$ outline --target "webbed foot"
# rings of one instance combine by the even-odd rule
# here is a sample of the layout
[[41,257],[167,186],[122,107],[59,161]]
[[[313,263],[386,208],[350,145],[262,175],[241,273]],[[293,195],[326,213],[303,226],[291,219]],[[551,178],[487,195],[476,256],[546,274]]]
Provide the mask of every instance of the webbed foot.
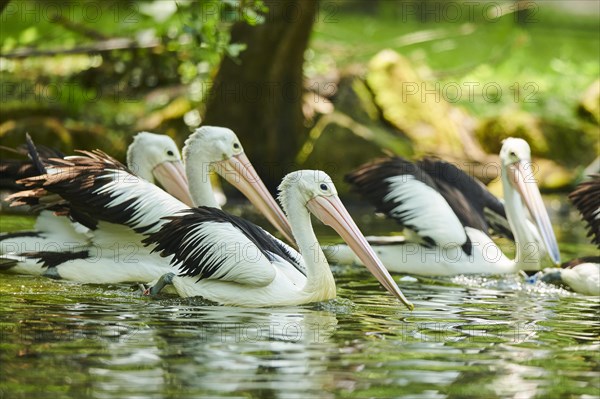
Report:
[[144,289],[143,291],[143,295],[148,296],[154,297],[158,295],[166,285],[171,285],[176,274],[172,273],[167,273],[162,275],[154,285]]

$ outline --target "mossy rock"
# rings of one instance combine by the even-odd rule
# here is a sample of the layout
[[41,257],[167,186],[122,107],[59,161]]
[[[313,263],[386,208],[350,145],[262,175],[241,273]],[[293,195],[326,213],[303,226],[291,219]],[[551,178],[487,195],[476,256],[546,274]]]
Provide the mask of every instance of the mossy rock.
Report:
[[[352,170],[360,165],[373,159],[385,155],[383,151],[373,142],[358,136],[349,128],[341,126],[335,123],[331,123],[326,126],[318,140],[318,145],[316,145],[311,153],[301,165],[301,169],[316,169],[323,170],[331,176],[340,194],[345,194],[348,190],[347,184],[343,183],[345,175]],[[344,151],[332,151],[331,149],[339,146],[343,143]]]
[[483,149],[489,153],[498,154],[502,146],[502,141],[507,138],[512,137],[522,138],[528,142],[534,154],[545,155],[548,153],[548,143],[540,127],[540,122],[538,118],[531,114],[520,110],[511,108],[510,110],[504,112],[499,115],[481,120],[476,129],[476,136]]
[[503,140],[509,137],[517,137],[525,139],[530,145],[533,156],[548,158],[567,166],[573,167],[591,162],[597,154],[598,146],[599,128],[595,125],[582,123],[580,126],[574,127],[551,121],[542,120],[536,116],[521,110],[511,108],[497,116],[484,119],[480,122],[476,130],[476,137],[487,152],[497,154],[500,150]]
[[600,124],[600,79],[592,83],[584,93],[581,99],[577,110],[579,115],[580,115],[589,121],[596,124],[596,125]]
[[366,124],[377,123],[381,123],[381,116],[379,110],[375,104],[372,94],[363,79],[358,76],[351,75],[342,77],[339,82],[337,92],[334,101],[334,106],[336,110],[340,111],[352,116],[353,119],[359,123]]
[[545,156],[571,168],[588,165],[598,154],[600,142],[600,126],[583,123],[577,128],[567,126],[554,122],[541,120],[540,127],[547,141],[549,149]]
[[576,175],[573,170],[570,170],[562,166],[553,160],[541,158],[536,158],[534,162],[538,169],[535,175],[541,190],[546,191],[559,191],[564,190],[570,187],[575,179]]
[[[375,105],[371,94],[363,79],[355,75],[341,78],[334,101],[334,112],[322,115],[310,132],[308,138],[296,159],[299,168],[308,169],[321,169],[327,172],[333,179],[340,193],[345,194],[349,188],[343,182],[344,175],[362,164],[390,152],[410,158],[414,154],[411,142],[396,129],[381,120],[379,110]],[[338,148],[343,145],[344,151],[332,151],[331,148]]]
[[464,111],[450,104],[439,94],[435,93],[435,83],[423,81],[407,59],[393,50],[383,50],[369,61],[366,81],[373,94],[375,102],[380,109],[384,119],[401,131],[411,140],[418,154],[433,154],[456,159],[485,159],[485,154],[473,136],[473,119]]

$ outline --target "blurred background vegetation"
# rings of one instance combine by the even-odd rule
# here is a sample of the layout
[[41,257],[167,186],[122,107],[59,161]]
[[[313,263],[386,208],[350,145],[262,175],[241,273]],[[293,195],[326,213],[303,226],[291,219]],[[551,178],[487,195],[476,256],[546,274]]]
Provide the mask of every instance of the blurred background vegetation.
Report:
[[433,154],[458,163],[486,181],[496,178],[497,153],[504,137],[517,136],[528,138],[540,169],[538,177],[544,189],[569,189],[581,176],[584,168],[599,155],[600,90],[600,3],[596,1],[489,1],[381,0],[264,0],[225,0],[71,1],[15,0],[1,2],[0,78],[1,84],[0,145],[14,146],[23,142],[25,132],[30,132],[36,142],[64,150],[100,148],[122,160],[131,136],[142,130],[168,134],[182,144],[189,133],[202,124],[224,125],[235,129],[254,165],[270,187],[275,187],[284,174],[298,168],[326,169],[336,180],[361,163],[388,152],[410,157]]

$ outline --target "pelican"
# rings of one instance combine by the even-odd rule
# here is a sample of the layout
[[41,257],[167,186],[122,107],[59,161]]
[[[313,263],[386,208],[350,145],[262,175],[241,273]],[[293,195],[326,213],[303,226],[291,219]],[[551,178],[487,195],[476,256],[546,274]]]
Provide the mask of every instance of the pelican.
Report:
[[[130,169],[135,170],[138,176],[152,183],[157,181],[169,192],[187,204],[194,206],[187,187],[188,185],[178,147],[169,136],[140,131],[134,138],[127,151],[127,162]],[[82,251],[90,244],[95,226],[86,220],[83,224],[71,221],[66,217],[61,217],[48,210],[43,210],[37,218],[33,230],[0,234],[0,253],[62,252],[72,250]],[[44,161],[33,155],[32,162],[24,164],[10,176],[17,179],[34,176],[45,173]],[[44,159],[62,154],[54,152],[50,152],[42,146]],[[27,135],[28,147],[35,154],[35,146]],[[32,273],[37,274],[43,270],[35,266]]]
[[215,209],[204,207],[176,213],[156,232],[149,235],[144,242],[155,246],[154,250],[170,258],[175,271],[159,278],[146,292],[154,296],[167,284],[172,284],[181,297],[200,296],[221,304],[256,307],[295,305],[332,299],[336,296],[335,281],[312,228],[310,214],[314,215],[324,223],[333,227],[355,252],[362,262],[386,289],[412,310],[413,305],[406,299],[377,257],[337,196],[337,191],[330,177],[322,171],[304,170],[287,174],[279,187],[280,201],[287,216],[300,251],[298,253],[253,224]]
[[[560,269],[555,268],[544,270],[539,277],[542,281],[549,282],[561,282],[567,285],[574,291],[582,294],[600,296],[600,256],[589,256],[587,257],[577,258],[563,264]],[[586,222],[588,229],[587,237],[591,237],[591,241],[600,249],[600,174],[590,175],[590,179],[579,184],[577,188],[568,197],[578,210],[582,218]]]
[[[336,296],[334,279],[312,229],[309,211],[338,231],[382,285],[412,310],[413,305],[408,302],[387,271],[373,252],[339,199],[335,188],[328,175],[319,171],[302,171],[289,174],[282,182],[280,188],[281,202],[292,223],[291,231],[303,255],[258,227],[242,219],[227,214],[216,207],[204,206],[192,209],[145,180],[137,179],[134,189],[126,184],[133,179],[129,170],[101,153],[86,153],[75,162],[56,159],[52,173],[23,180],[24,184],[31,189],[43,189],[59,195],[75,209],[93,205],[95,216],[101,220],[124,225],[148,237],[143,241],[167,258],[145,259],[136,269],[135,277],[129,268],[119,265],[119,269],[103,270],[104,265],[97,265],[99,283],[102,275],[113,274],[128,275],[138,281],[149,275],[149,280],[159,279],[147,292],[155,294],[167,283],[171,282],[182,296],[199,295],[222,304],[245,306],[279,306],[300,304],[331,299]],[[242,152],[238,141],[234,141],[231,147],[238,156]],[[238,187],[248,187],[257,181],[247,181]],[[229,158],[221,156],[222,162],[230,163]],[[206,146],[201,144],[200,149],[206,152]]]
[[540,280],[549,283],[561,283],[567,285],[574,291],[585,295],[596,296],[600,296],[600,257],[596,256],[578,258],[561,265],[561,268],[551,268],[541,271],[539,275],[535,275],[527,280],[533,282]]
[[[79,156],[62,160],[58,159],[50,160],[47,174],[22,180],[30,190],[15,194],[11,199],[14,203],[44,201],[48,193],[58,194],[61,202],[68,202],[70,212],[92,216],[100,225],[89,249],[65,252],[61,254],[43,252],[23,254],[19,256],[5,257],[5,268],[35,264],[46,276],[89,283],[148,282],[171,270],[169,262],[150,252],[141,243],[145,230],[135,227],[131,231],[129,221],[134,221],[160,227],[162,217],[190,207],[143,179],[138,178],[130,170],[100,151],[84,152]],[[191,196],[195,204],[218,208],[218,204],[212,192],[209,175],[212,169],[234,185],[275,225],[288,240],[293,241],[290,227],[285,216],[258,176],[245,154],[237,136],[229,129],[205,126],[196,130],[187,140],[183,151]],[[146,196],[153,201],[135,202],[135,198]]]
[[[547,254],[555,265],[560,259],[555,236],[536,184],[533,179],[529,145],[523,139],[509,138],[504,141],[500,154],[505,206],[489,193],[483,185],[451,165],[438,161],[437,165],[446,170],[455,169],[451,177],[426,173],[424,169],[432,170],[430,161],[413,164],[398,157],[388,158],[363,166],[346,177],[358,192],[376,205],[377,209],[395,220],[408,231],[407,240],[400,242],[394,240],[377,246],[378,239],[371,242],[376,253],[390,271],[424,275],[451,275],[476,273],[499,274],[516,272],[520,270],[539,270],[543,258]],[[504,212],[515,240],[516,256],[512,260],[506,257],[488,234],[488,227],[506,234],[510,233],[502,220]],[[327,249],[328,259],[342,263],[357,262],[356,256],[345,246],[335,246]]]

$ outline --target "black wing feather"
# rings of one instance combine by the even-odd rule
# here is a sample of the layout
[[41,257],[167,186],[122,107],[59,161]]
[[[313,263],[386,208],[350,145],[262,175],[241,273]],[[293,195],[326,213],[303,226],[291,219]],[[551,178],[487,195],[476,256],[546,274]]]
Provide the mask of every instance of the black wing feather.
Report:
[[38,170],[39,174],[43,174],[48,173],[46,169],[41,158],[41,156],[31,138],[27,132],[26,137],[26,145],[28,150],[28,154],[35,168]]
[[600,264],[600,256],[584,256],[586,257],[576,258],[571,260],[567,262],[565,262],[561,264],[561,268],[566,269],[574,268],[575,267],[581,264],[586,263],[593,263]]
[[[411,175],[417,180],[437,191],[439,191],[435,181],[422,169],[416,164],[397,156],[381,158],[362,166],[345,176],[345,181],[352,185],[353,190],[369,200],[376,208],[376,210],[395,220],[402,228],[408,228],[416,232],[423,240],[422,245],[430,247],[437,245],[434,239],[421,233],[419,226],[411,223],[407,223],[407,219],[405,215],[408,210],[400,211],[394,210],[403,202],[397,198],[390,200],[385,199],[388,193],[392,192],[388,178],[404,175]],[[472,251],[472,243],[467,234],[466,241],[461,247],[466,254],[470,255]]]
[[412,175],[416,179],[433,188],[436,189],[435,182],[421,169],[415,164],[397,156],[377,159],[372,162],[363,165],[345,176],[345,181],[352,186],[352,190],[368,200],[375,206],[377,211],[393,219],[401,226],[410,228],[418,232],[418,227],[406,225],[401,216],[397,217],[391,214],[400,202],[383,200],[390,191],[390,182],[386,182],[387,178],[403,175]]
[[[96,150],[91,152],[79,151],[82,155],[73,160],[56,158],[45,159],[44,163],[48,168],[59,169],[58,173],[35,176],[20,180],[18,183],[23,184],[28,190],[14,194],[7,199],[14,205],[29,205],[35,208],[52,210],[62,215],[67,215],[73,220],[91,229],[95,229],[99,220],[103,220],[113,223],[124,224],[132,215],[132,210],[130,206],[135,200],[129,200],[115,206],[107,206],[113,199],[109,193],[90,195],[100,188],[111,176],[107,176],[107,170],[112,171],[121,170],[133,175],[129,169],[118,161],[101,151]],[[97,213],[91,214],[89,209],[94,209]],[[48,193],[58,194],[53,196]]]
[[514,237],[508,223],[503,203],[488,190],[484,184],[472,177],[456,166],[448,162],[438,159],[427,157],[417,162],[417,165],[427,173],[435,183],[440,193],[446,200],[464,226],[474,228],[486,232],[490,230],[514,241]]
[[89,257],[89,253],[87,250],[72,252],[36,251],[38,252],[25,252],[18,255],[32,259],[38,259],[37,263],[42,265],[42,267],[55,267],[66,262],[71,261],[78,259],[85,259]]
[[595,243],[600,249],[600,216],[598,212],[600,212],[600,174],[590,175],[590,180],[580,183],[574,191],[569,196],[570,201],[574,204],[587,224],[588,230],[587,237],[592,237],[592,242]]
[[[181,276],[197,276],[201,279],[210,277],[223,265],[224,261],[214,262],[209,262],[208,252],[212,249],[210,245],[203,246],[202,242],[207,239],[209,235],[197,236],[196,230],[204,223],[211,222],[230,224],[241,231],[259,250],[269,261],[273,262],[276,254],[291,264],[304,274],[306,274],[298,259],[279,241],[259,227],[244,219],[228,214],[220,209],[202,206],[197,208],[183,210],[176,215],[163,218],[170,221],[162,225],[158,232],[151,234],[142,241],[145,245],[155,244],[154,252],[159,252],[162,257],[174,255],[173,264],[180,264]],[[195,240],[186,240],[194,235]],[[197,248],[203,248],[200,252]]]

